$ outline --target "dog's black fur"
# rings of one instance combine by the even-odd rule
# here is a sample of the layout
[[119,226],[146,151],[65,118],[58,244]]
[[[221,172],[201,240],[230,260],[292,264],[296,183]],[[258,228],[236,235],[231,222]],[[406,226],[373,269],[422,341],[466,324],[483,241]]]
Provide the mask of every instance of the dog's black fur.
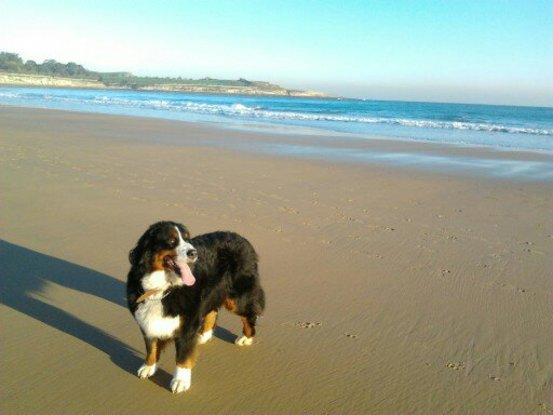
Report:
[[182,327],[174,335],[177,353],[177,362],[186,360],[192,353],[196,344],[196,338],[204,318],[211,311],[218,310],[226,301],[231,300],[236,307],[231,311],[246,319],[254,330],[257,318],[265,308],[265,295],[260,285],[258,271],[258,256],[249,241],[236,233],[220,231],[201,235],[191,238],[188,229],[183,225],[169,220],[152,224],[138,241],[135,248],[130,251],[129,258],[131,265],[127,281],[127,296],[128,306],[133,316],[137,306],[137,300],[144,292],[141,283],[143,276],[152,271],[151,262],[153,255],[160,250],[174,248],[174,243],[169,236],[171,230],[176,226],[185,240],[194,246],[197,251],[198,259],[191,268],[197,282],[191,286],[178,286],[170,289],[167,295],[162,300],[164,315],[173,317],[178,315],[184,317]]

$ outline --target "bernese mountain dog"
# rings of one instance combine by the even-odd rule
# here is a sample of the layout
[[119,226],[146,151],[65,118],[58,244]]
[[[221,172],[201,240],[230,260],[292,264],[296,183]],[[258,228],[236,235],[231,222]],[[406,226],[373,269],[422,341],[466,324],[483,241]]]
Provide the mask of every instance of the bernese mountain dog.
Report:
[[216,322],[218,310],[223,306],[240,317],[243,325],[243,335],[238,337],[235,342],[238,346],[249,346],[253,342],[257,318],[265,308],[265,296],[259,282],[257,254],[249,241],[236,233],[219,231],[190,238],[189,230],[182,224],[170,221],[163,221],[151,225],[141,237],[129,254],[130,268],[127,279],[127,300],[129,309],[138,323],[146,345],[146,361],[138,370],[138,376],[144,379],[153,375],[162,349],[169,341],[174,341],[176,348],[176,369],[170,386],[174,394],[188,390],[191,385],[191,370],[194,365],[197,345],[211,340]]

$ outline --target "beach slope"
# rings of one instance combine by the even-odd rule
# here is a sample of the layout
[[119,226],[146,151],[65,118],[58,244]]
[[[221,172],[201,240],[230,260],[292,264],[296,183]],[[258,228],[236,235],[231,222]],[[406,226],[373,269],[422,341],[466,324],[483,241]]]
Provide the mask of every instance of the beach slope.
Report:
[[[225,135],[223,130],[182,122],[3,107],[0,111],[1,263],[2,389],[0,407],[1,414],[73,414],[290,413],[553,414],[553,185],[549,182],[538,183],[463,177],[374,166],[361,166],[254,155],[203,145],[208,139]],[[162,218],[182,221],[196,234],[221,229],[235,230],[250,239],[260,255],[261,279],[267,293],[267,310],[259,325],[259,338],[251,348],[238,348],[232,343],[241,326],[236,317],[222,312],[215,340],[202,347],[189,392],[173,397],[168,389],[175,358],[171,348],[163,354],[160,371],[149,381],[135,376],[144,354],[141,335],[124,302],[128,251],[149,224]]]

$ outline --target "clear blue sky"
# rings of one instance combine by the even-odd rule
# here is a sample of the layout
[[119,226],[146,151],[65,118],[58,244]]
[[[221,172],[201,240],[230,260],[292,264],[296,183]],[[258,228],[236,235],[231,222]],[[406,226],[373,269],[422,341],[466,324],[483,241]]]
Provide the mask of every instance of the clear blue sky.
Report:
[[267,80],[291,87],[320,89],[333,94],[383,99],[392,99],[553,105],[553,0],[391,1],[224,1],[168,1],[112,0],[78,1],[0,0],[0,50],[18,52],[25,59],[43,60],[47,58],[80,63],[91,69],[106,71],[124,70],[139,74]]

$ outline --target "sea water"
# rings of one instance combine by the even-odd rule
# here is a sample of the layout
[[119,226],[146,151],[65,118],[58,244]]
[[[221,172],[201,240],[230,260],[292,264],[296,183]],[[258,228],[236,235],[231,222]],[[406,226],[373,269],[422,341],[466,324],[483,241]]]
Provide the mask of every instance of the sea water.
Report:
[[[212,123],[229,128],[263,129],[283,134],[338,135],[343,139],[371,139],[376,138],[437,143],[446,145],[472,147],[488,147],[496,150],[527,151],[553,155],[553,108],[441,103],[338,99],[197,94],[122,90],[107,90],[0,87],[0,104],[88,112],[162,118],[177,120]],[[331,157],[349,157],[358,161],[407,160],[409,157],[391,154],[374,154],[366,151],[325,151],[324,142],[319,146],[302,146],[300,142],[289,148],[273,146],[276,153],[298,154]],[[416,160],[423,164],[437,162],[431,155],[418,154]],[[543,177],[553,177],[553,166]],[[464,165],[467,161],[456,160],[458,164]],[[447,159],[438,164],[448,165]],[[515,166],[514,173],[522,166]]]

